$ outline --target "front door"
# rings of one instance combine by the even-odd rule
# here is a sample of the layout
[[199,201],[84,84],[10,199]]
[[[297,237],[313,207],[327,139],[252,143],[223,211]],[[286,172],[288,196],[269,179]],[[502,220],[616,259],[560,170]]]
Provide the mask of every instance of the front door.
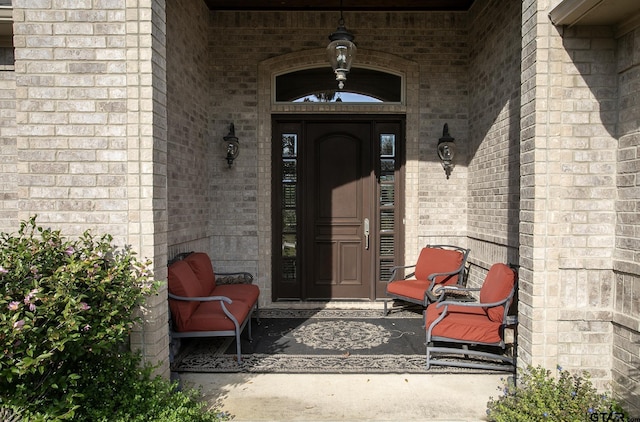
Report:
[[274,300],[290,299],[313,300],[352,299],[373,299],[384,296],[383,278],[387,268],[396,263],[399,253],[400,235],[398,195],[400,160],[400,145],[402,122],[397,118],[368,117],[358,118],[350,117],[302,116],[274,118],[274,194]]

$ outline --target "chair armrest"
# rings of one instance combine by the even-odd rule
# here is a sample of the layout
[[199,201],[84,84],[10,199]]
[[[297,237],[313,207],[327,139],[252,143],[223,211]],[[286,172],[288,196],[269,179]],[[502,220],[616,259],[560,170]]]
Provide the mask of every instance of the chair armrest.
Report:
[[447,285],[445,286],[441,286],[440,289],[447,290],[454,290],[460,292],[468,292],[479,291],[482,289],[480,288],[471,288],[462,286],[454,285]]
[[[425,296],[429,299],[430,302],[434,302],[439,300],[444,296],[441,294],[437,295],[434,291],[436,284],[436,278],[443,276],[449,276],[462,273],[460,272],[464,270],[464,266],[465,264],[463,260],[462,265],[454,270],[449,272],[442,272],[432,273],[428,275],[427,280],[431,282],[428,288],[425,292]],[[464,282],[464,275],[461,275],[458,280],[458,284]]]
[[232,320],[235,325],[238,326],[238,321],[233,314],[229,311],[225,305],[225,303],[230,304],[234,302],[230,298],[223,296],[196,297],[189,297],[179,296],[168,293],[170,299],[185,301],[196,301],[200,302],[219,301],[223,312],[228,318]]
[[216,284],[222,285],[231,284],[253,284],[254,277],[251,273],[245,272],[232,272],[228,273],[215,273],[216,280]]
[[443,272],[433,273],[429,274],[428,279],[429,280],[433,282],[433,280],[434,282],[436,277],[441,276],[454,275],[460,273],[460,268],[456,269],[456,270],[448,272]]
[[[480,288],[470,288],[456,285],[452,285],[446,286],[441,285],[435,286],[435,279],[432,279],[429,288],[425,291],[425,295],[429,298],[431,302],[442,302],[446,296],[446,291],[454,291],[459,292],[464,294],[475,291],[480,291]],[[436,291],[436,287],[437,289],[437,294]]]
[[231,304],[233,302],[230,298],[223,296],[219,296],[197,297],[188,297],[180,296],[168,293],[168,297],[171,299],[185,301],[196,301],[200,302],[215,301],[219,301]]
[[458,302],[462,301],[475,301],[475,298],[469,293],[475,291],[480,291],[480,288],[469,288],[461,286],[455,285],[441,286],[443,285],[437,285],[430,290],[431,294],[432,295],[437,298],[436,302],[444,302],[446,297],[456,298],[451,300]]
[[[496,307],[505,304],[510,298],[510,296],[500,301],[488,303],[474,302],[463,302],[452,300],[447,300],[439,302],[435,305],[438,307],[452,305],[468,307]],[[446,307],[443,313],[447,312]]]
[[[415,263],[414,265],[400,266],[395,266],[390,268],[391,274],[389,278],[388,282],[391,282],[398,279],[395,277],[397,271],[403,269],[414,268],[416,267]],[[413,272],[411,273],[406,275],[401,278],[404,279],[412,276],[416,273]]]

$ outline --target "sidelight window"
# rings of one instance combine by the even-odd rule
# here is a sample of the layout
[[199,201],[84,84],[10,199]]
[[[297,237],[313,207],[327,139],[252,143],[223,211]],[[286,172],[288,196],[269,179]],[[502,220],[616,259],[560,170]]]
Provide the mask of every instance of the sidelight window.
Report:
[[382,133],[380,137],[379,174],[379,234],[380,238],[379,247],[379,280],[387,280],[390,276],[390,268],[395,265],[396,245],[397,235],[396,212],[396,189],[397,185],[396,174],[396,166],[397,162],[396,149],[396,138],[395,134],[386,134]]
[[282,141],[281,158],[282,162],[282,178],[281,182],[282,194],[282,226],[282,230],[281,234],[282,240],[282,277],[284,282],[296,283],[297,277],[298,239],[298,225],[297,221],[298,205],[297,197],[298,187],[298,179],[297,175],[298,167],[298,141],[297,134],[282,134]]

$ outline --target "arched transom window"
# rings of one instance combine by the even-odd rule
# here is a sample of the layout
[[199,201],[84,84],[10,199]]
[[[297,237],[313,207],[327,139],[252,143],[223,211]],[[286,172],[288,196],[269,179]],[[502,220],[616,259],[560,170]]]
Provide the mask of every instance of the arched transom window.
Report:
[[347,80],[343,89],[338,89],[334,76],[330,68],[323,67],[319,68],[305,69],[278,75],[275,79],[275,102],[315,102],[384,103],[402,103],[402,77],[396,74],[365,68],[354,68],[349,72]]

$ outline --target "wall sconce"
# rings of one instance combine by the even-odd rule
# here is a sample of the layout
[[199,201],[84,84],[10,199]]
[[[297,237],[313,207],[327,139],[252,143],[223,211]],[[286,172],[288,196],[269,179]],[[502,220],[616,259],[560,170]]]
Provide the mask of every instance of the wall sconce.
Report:
[[345,80],[347,79],[347,74],[350,70],[352,62],[357,50],[356,45],[353,43],[354,37],[345,27],[342,11],[342,1],[340,7],[340,17],[336,31],[329,35],[330,42],[327,48],[327,53],[328,59],[336,75],[336,81],[338,81],[339,89],[343,89]]
[[443,129],[443,134],[441,138],[439,138],[437,149],[438,155],[442,162],[442,165],[444,169],[446,174],[446,178],[449,179],[451,173],[454,166],[452,162],[454,158],[455,154],[455,139],[451,137],[449,133],[448,124],[445,123]]
[[229,133],[223,137],[224,141],[224,150],[226,154],[225,158],[226,158],[229,168],[231,168],[234,160],[238,157],[239,153],[239,143],[238,139],[235,135],[235,131],[234,124],[232,123],[230,124]]

